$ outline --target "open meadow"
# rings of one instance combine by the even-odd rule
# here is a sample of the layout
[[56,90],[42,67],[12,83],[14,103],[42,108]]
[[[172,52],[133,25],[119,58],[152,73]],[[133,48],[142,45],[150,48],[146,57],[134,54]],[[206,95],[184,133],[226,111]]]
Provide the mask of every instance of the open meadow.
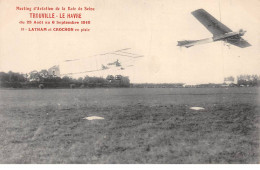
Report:
[[[119,163],[230,163],[259,163],[259,116],[260,112],[258,88],[237,88],[134,88],[86,89],[0,89],[0,163]],[[90,120],[82,119],[88,116],[99,116],[105,118],[102,120]],[[205,110],[193,110],[189,107],[203,107]]]

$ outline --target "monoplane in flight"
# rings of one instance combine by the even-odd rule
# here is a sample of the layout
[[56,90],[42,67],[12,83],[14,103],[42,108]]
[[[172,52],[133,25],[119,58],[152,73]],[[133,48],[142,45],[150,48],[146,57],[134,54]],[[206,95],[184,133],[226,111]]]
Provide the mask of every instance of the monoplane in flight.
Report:
[[242,38],[242,37],[246,32],[246,31],[241,29],[237,32],[234,32],[229,28],[216,19],[206,11],[203,9],[199,9],[192,12],[192,15],[202,24],[213,34],[213,37],[199,40],[190,40],[178,41],[177,47],[178,46],[184,47],[188,48],[192,46],[207,43],[218,41],[223,41],[239,47],[243,48],[251,46],[247,41]]

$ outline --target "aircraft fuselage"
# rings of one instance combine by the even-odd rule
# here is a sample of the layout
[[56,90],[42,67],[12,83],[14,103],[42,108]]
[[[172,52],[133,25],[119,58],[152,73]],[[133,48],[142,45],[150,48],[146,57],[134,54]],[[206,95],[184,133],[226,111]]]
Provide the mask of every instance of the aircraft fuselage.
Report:
[[177,47],[178,46],[184,47],[188,48],[192,46],[197,45],[208,43],[222,40],[229,39],[240,39],[242,35],[243,36],[246,31],[242,31],[237,32],[229,32],[221,35],[213,36],[214,37],[198,40],[190,40],[178,41]]

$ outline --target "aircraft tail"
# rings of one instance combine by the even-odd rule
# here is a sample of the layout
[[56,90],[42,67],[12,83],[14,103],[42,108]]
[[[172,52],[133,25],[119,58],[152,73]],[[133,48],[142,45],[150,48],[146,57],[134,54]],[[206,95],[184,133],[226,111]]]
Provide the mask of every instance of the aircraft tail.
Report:
[[190,40],[178,41],[177,47],[178,46],[182,46],[180,47],[185,46],[187,48],[191,47],[195,45],[203,44],[212,42],[214,41],[213,38],[205,38],[207,39],[195,40]]
[[197,40],[185,40],[183,41],[176,41],[178,42],[177,46],[186,46],[184,47],[188,48],[192,46],[194,45],[188,45],[190,44],[196,41]]

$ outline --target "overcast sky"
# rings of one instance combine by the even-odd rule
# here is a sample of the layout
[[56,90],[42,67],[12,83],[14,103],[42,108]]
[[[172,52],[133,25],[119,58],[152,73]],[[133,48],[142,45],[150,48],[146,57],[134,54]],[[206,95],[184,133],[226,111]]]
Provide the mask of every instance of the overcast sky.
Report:
[[[123,65],[135,65],[124,70],[113,69],[89,74],[89,75],[104,76],[108,74],[121,74],[130,76],[131,82],[173,83],[177,82],[192,83],[218,83],[223,82],[223,76],[235,76],[241,74],[260,74],[260,1],[256,0],[154,0],[88,0],[61,0],[57,1],[43,0],[0,0],[0,31],[1,35],[0,48],[0,71],[28,72],[34,70],[46,69],[54,65],[59,64],[62,73],[91,70],[99,68],[103,64],[119,59]],[[44,6],[55,7],[69,7],[90,6],[96,8],[94,12],[82,13],[85,20],[89,19],[93,22],[89,27],[92,31],[83,33],[71,32],[22,32],[18,23],[21,20],[29,20],[28,11],[15,11],[16,6],[25,7]],[[220,42],[216,42],[187,48],[180,48],[176,46],[178,40],[194,40],[212,37],[211,33],[191,15],[191,12],[202,7],[217,19],[234,31],[241,29],[247,30],[244,38],[253,46],[243,49],[233,46],[229,49]],[[115,56],[92,56],[98,54],[114,51],[123,48],[132,48],[128,51],[145,56],[134,61],[125,57]],[[75,58],[82,59],[75,62],[66,63],[62,61]]]

